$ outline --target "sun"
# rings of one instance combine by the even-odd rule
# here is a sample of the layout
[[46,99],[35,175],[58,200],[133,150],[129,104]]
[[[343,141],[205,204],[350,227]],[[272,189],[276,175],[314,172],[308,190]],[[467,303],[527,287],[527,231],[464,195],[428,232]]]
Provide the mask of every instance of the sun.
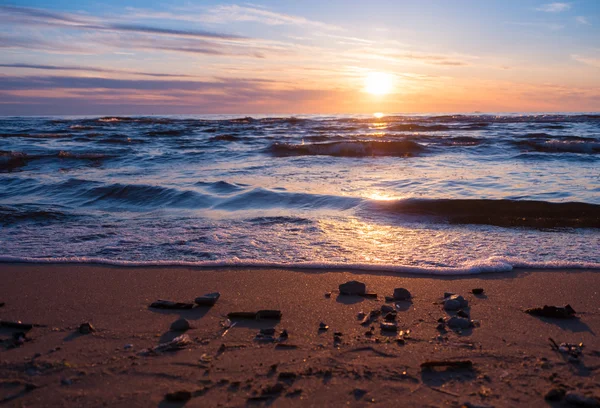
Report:
[[369,72],[365,78],[365,85],[364,90],[368,93],[375,95],[383,95],[388,94],[393,91],[394,84],[394,80],[393,76],[387,73],[379,72]]

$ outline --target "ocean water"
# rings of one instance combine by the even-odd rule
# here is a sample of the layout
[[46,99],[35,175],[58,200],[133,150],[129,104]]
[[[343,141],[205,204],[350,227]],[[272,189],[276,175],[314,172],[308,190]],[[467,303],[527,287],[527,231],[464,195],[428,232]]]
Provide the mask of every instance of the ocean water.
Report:
[[379,118],[368,115],[318,115],[287,117],[195,116],[95,117],[0,117],[0,262],[96,262],[129,265],[230,265],[379,270],[433,274],[463,274],[526,268],[600,268],[600,114],[476,114],[472,115],[390,115]]

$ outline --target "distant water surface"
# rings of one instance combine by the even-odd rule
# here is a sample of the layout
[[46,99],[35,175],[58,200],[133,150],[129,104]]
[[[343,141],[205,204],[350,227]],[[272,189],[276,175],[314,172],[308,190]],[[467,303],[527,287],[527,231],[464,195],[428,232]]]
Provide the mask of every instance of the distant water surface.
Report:
[[377,269],[431,274],[466,273],[540,267],[600,268],[600,114],[392,115],[381,118],[354,115],[277,117],[203,116],[86,117],[0,117],[0,261],[98,262],[120,264],[243,265]]

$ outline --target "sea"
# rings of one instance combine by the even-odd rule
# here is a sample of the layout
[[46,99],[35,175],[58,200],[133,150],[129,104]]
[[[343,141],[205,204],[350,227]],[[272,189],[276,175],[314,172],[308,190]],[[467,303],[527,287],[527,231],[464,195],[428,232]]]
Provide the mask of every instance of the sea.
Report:
[[0,117],[0,263],[15,262],[94,263],[121,265],[184,265],[202,267],[280,267],[306,269],[365,270],[434,275],[453,275],[509,271],[515,268],[540,269],[557,268],[600,269],[600,114],[594,113],[478,114],[299,115],[203,115]]

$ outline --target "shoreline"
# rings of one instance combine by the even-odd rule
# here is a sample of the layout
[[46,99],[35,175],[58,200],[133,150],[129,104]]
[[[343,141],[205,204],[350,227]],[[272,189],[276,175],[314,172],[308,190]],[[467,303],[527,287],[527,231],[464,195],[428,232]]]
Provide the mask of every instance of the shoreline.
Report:
[[[60,264],[0,263],[0,303],[0,320],[15,320],[47,326],[32,328],[24,345],[10,349],[0,348],[0,376],[20,384],[0,386],[0,400],[21,390],[25,383],[34,383],[38,388],[23,393],[7,404],[34,406],[183,406],[164,400],[166,393],[188,389],[193,397],[184,406],[243,406],[253,404],[280,406],[362,406],[367,402],[381,407],[400,400],[408,406],[459,406],[465,402],[485,406],[547,406],[544,396],[550,388],[562,387],[584,395],[595,394],[600,384],[600,274],[595,270],[515,270],[507,272],[444,276],[405,274],[377,271],[311,270],[260,268],[128,267],[82,264]],[[372,337],[364,336],[368,328],[360,325],[356,314],[380,308],[396,287],[406,287],[413,295],[412,301],[400,304],[397,317],[398,328],[404,332],[404,345],[396,341],[400,334],[388,335],[379,331],[379,321]],[[463,295],[469,302],[468,313],[480,326],[457,333],[452,330],[442,333],[437,329],[438,319],[453,316],[440,306],[444,291]],[[193,328],[187,332],[193,342],[183,350],[150,357],[141,352],[176,337],[168,328],[179,317],[187,318]],[[215,306],[173,311],[147,308],[156,299],[190,302],[196,297],[216,290],[222,294]],[[240,321],[224,335],[221,323],[229,312],[279,309],[283,315],[280,321]],[[523,313],[523,309],[546,305],[571,305],[578,313],[579,319],[540,318]],[[284,342],[298,347],[279,351],[274,344],[254,341],[259,328],[287,329],[290,337]],[[367,291],[378,293],[378,300],[338,295],[338,284],[355,279],[367,284]],[[473,362],[473,369],[422,370],[419,365],[428,360],[466,360]],[[559,343],[584,343],[583,356],[575,363],[550,347],[548,337]],[[97,332],[83,336],[76,331],[82,322],[92,322]],[[484,288],[484,296],[472,295],[471,288]],[[329,330],[319,333],[319,322],[327,323]],[[10,330],[0,330],[2,339],[8,338]],[[340,341],[334,341],[334,332],[341,332]],[[562,402],[549,406],[567,406]]]

